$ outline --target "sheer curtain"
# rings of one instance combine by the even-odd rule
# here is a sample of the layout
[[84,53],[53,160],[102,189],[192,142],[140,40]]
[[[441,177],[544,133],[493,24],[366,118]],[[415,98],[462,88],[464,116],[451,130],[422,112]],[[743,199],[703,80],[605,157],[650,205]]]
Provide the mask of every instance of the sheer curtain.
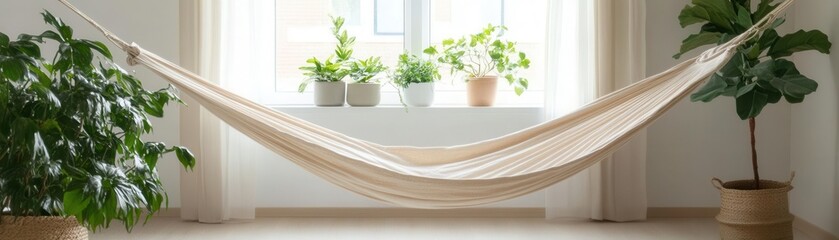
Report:
[[[267,0],[237,1],[207,0],[181,0],[181,47],[182,63],[207,79],[243,96],[257,96],[259,81],[234,81],[238,79],[273,79],[273,1]],[[181,218],[200,222],[217,223],[230,219],[252,219],[255,215],[255,168],[252,156],[261,146],[230,127],[189,99],[185,99],[190,106],[181,111],[182,142],[196,153],[198,160],[193,172],[181,172]]]
[[[546,117],[550,119],[560,116],[594,99],[645,77],[645,0],[614,1],[610,0],[570,0],[566,1],[549,1],[548,63],[554,67],[548,67],[547,79],[555,79],[547,86],[546,101]],[[635,137],[620,150],[609,158],[572,177],[546,189],[546,215],[547,219],[566,218],[586,218],[598,220],[625,221],[646,219],[646,184],[645,180],[646,136],[645,131]]]

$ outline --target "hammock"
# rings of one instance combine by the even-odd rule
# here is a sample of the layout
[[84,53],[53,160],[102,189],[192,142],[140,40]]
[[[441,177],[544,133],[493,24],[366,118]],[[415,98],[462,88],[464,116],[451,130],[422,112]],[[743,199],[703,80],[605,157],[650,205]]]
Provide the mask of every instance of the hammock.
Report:
[[129,54],[129,64],[143,64],[170,82],[228,124],[271,150],[332,183],[359,194],[378,200],[406,207],[423,208],[450,208],[480,205],[512,198],[542,189],[571,176],[607,157],[630,139],[632,135],[648,125],[700,85],[730,59],[736,47],[758,35],[774,21],[778,14],[789,6],[793,0],[787,0],[747,31],[726,43],[706,51],[699,56],[679,64],[668,70],[605,96],[566,116],[504,136],[480,142],[450,147],[421,147],[385,146],[353,138],[271,109],[236,95],[134,44],[126,43],[64,0],[59,0],[100,30],[110,41]]

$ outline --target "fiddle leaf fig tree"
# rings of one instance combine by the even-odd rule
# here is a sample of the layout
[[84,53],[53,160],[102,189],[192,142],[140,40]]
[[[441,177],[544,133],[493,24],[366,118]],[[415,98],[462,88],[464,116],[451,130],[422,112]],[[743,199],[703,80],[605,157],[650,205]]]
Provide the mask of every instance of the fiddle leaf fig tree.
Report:
[[[806,31],[802,30],[781,36],[775,29],[785,22],[785,18],[777,18],[762,34],[738,47],[732,59],[720,70],[711,76],[707,83],[691,96],[692,101],[708,102],[720,96],[735,97],[737,115],[744,120],[749,120],[751,139],[753,172],[755,181],[755,188],[759,189],[759,177],[754,135],[755,119],[768,104],[777,103],[784,99],[790,103],[801,103],[805,96],[817,90],[818,83],[799,72],[795,64],[785,58],[797,52],[814,50],[828,55],[832,45],[825,34],[817,30]],[[683,54],[701,46],[724,43],[746,31],[778,6],[775,0],[760,0],[754,9],[750,0],[693,0],[691,4],[686,6],[678,17],[682,27],[698,24],[702,24],[699,33],[693,34],[684,39],[679,52],[673,58],[679,58]]]
[[[188,169],[194,166],[195,160],[189,150],[177,146],[171,147],[161,142],[147,141],[144,136],[154,131],[149,117],[163,117],[165,104],[181,101],[171,87],[155,91],[146,91],[140,81],[112,62],[112,55],[106,46],[99,42],[74,38],[73,29],[46,11],[42,18],[55,29],[36,35],[21,34],[15,41],[0,32],[0,127],[0,172],[0,215],[21,216],[72,216],[92,231],[109,226],[113,220],[120,220],[129,232],[146,213],[146,220],[167,203],[168,199],[158,174],[159,161],[166,153],[174,153],[181,164]],[[58,45],[51,61],[42,58],[40,45],[47,41]]]

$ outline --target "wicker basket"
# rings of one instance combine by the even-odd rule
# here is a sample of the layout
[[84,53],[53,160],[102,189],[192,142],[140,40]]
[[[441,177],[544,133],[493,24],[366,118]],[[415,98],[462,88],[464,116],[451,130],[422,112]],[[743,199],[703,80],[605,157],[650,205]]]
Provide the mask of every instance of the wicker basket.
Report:
[[720,212],[715,218],[720,224],[721,239],[758,239],[762,240],[775,239],[793,239],[792,221],[794,217],[789,213],[788,193],[792,188],[791,184],[792,178],[787,182],[781,182],[766,180],[761,180],[761,189],[753,190],[754,180],[743,180],[724,182],[714,177],[712,184],[721,191],[721,207]]
[[79,224],[74,217],[64,218],[66,217],[51,216],[23,217],[3,216],[0,220],[0,238],[5,239],[27,240],[31,239],[46,240],[65,240],[63,239],[81,240],[88,239],[88,230]]

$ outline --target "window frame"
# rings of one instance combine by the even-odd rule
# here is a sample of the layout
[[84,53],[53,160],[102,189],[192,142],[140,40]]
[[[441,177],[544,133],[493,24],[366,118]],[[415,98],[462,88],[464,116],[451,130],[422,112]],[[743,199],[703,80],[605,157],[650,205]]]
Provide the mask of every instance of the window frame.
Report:
[[[404,13],[403,44],[403,48],[407,53],[428,58],[422,51],[431,45],[431,0],[403,0]],[[279,90],[277,79],[276,69],[273,69],[275,77],[270,84],[264,85],[272,87],[258,90],[260,103],[272,106],[313,106],[313,91],[309,90],[302,93],[289,90]],[[545,90],[528,90],[525,95],[516,96],[512,90],[498,89],[496,102],[502,103],[496,105],[506,107],[544,107]],[[436,102],[431,106],[449,107],[466,106],[466,88],[454,90],[448,89],[435,89],[436,99],[452,99],[463,98],[463,101],[454,101]],[[381,102],[380,106],[401,106],[399,93],[387,83],[382,83]],[[397,33],[378,33],[376,26],[378,16],[377,12],[378,0],[372,0],[374,6],[372,19],[374,26],[371,32],[372,37],[390,38],[400,35]],[[503,25],[506,12],[504,8],[505,0],[500,0],[501,6],[501,21]],[[529,98],[532,100],[520,101],[498,100],[510,98]],[[449,81],[459,81],[454,79],[441,79],[442,84],[449,84]],[[548,81],[547,75],[542,74],[542,81]],[[505,83],[503,79],[499,79],[499,88]],[[274,33],[275,39],[275,47],[278,34]],[[277,14],[275,6],[273,11]],[[275,19],[275,30],[277,24]]]

